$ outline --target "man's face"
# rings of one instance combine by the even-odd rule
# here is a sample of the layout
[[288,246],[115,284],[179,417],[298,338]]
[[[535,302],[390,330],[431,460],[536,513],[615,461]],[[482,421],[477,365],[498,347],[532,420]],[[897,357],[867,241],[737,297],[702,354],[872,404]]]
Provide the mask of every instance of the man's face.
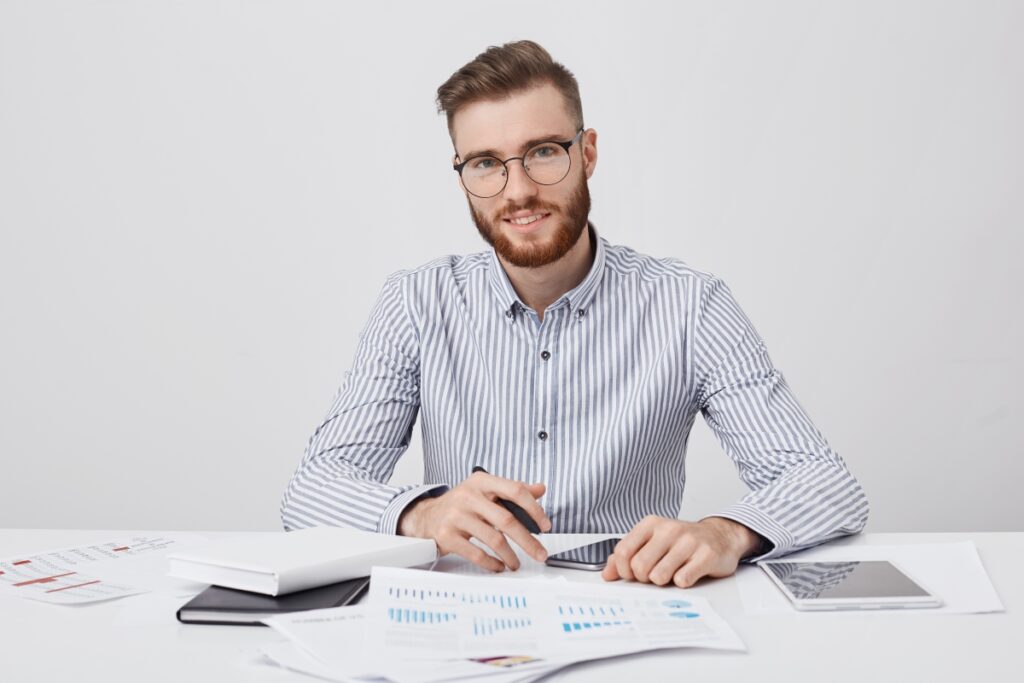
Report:
[[[590,198],[587,180],[594,164],[585,165],[583,151],[589,137],[585,134],[569,150],[571,165],[567,177],[553,185],[539,185],[527,176],[519,160],[509,161],[507,182],[503,191],[493,197],[479,198],[466,193],[471,215],[481,235],[504,260],[517,267],[534,268],[558,261],[575,245],[587,224],[590,207]],[[453,122],[454,141],[460,162],[483,150],[493,150],[499,159],[523,156],[527,142],[541,139],[563,141],[571,140],[577,132],[573,119],[566,110],[564,99],[552,85],[543,85],[499,101],[482,101],[466,105],[456,113]],[[517,224],[514,219],[533,221],[525,225]]]

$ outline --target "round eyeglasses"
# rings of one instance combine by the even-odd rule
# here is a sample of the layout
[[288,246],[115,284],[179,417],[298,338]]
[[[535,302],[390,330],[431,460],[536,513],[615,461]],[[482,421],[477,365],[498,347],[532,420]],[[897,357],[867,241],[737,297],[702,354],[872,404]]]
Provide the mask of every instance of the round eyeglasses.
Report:
[[571,167],[569,148],[579,140],[584,130],[580,129],[570,141],[546,141],[530,147],[522,157],[511,157],[503,161],[494,156],[482,155],[473,157],[453,166],[454,170],[460,175],[463,185],[469,193],[479,198],[489,198],[501,193],[507,184],[508,174],[508,162],[518,159],[522,162],[524,170],[530,179],[541,185],[555,185],[567,176]]

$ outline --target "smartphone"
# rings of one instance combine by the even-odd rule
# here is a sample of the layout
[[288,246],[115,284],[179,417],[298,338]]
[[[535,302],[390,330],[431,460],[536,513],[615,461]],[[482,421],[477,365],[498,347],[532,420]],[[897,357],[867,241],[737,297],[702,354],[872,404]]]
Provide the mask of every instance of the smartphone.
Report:
[[612,553],[620,538],[611,538],[547,556],[546,564],[550,566],[587,570],[602,570],[606,565],[607,559]]

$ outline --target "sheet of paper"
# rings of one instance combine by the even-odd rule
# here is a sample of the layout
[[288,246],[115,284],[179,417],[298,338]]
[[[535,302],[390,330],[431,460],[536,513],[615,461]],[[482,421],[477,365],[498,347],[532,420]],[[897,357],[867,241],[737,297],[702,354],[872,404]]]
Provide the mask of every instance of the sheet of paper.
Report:
[[[888,560],[900,566],[913,578],[944,601],[943,607],[926,609],[892,610],[885,613],[903,617],[942,613],[981,613],[1005,611],[1003,606],[986,572],[973,542],[967,541],[955,543],[863,546],[822,546],[786,556],[786,560],[829,561]],[[789,613],[806,614],[795,609],[759,566],[744,566],[737,574],[738,587],[747,613],[752,615]],[[858,611],[836,611],[829,614],[864,615]]]
[[585,583],[519,580],[490,577],[455,576],[407,569],[375,567],[371,576],[368,629],[388,657],[434,659],[473,658],[513,654],[553,661],[575,661],[670,647],[700,647],[744,650],[742,642],[705,600],[697,596],[631,590],[624,587]]
[[[291,642],[278,642],[261,646],[260,652],[270,664],[296,672],[340,683],[399,683],[396,679],[379,676],[357,677],[346,676],[327,666],[301,649]],[[457,678],[458,683],[472,683],[476,681],[485,681],[489,683],[530,683],[558,669],[557,668],[537,669],[527,673],[520,671],[495,671],[491,670],[471,676]]]
[[373,675],[380,663],[365,645],[366,605],[358,604],[353,606],[314,610],[278,615],[263,620],[264,623],[287,638],[299,649],[323,665],[336,676],[354,678]]
[[447,555],[438,559],[432,569],[445,574],[455,574],[467,576],[496,577],[511,579],[553,580],[564,581],[564,577],[552,575],[546,566],[529,558],[521,559],[520,568],[514,571],[507,570],[497,573],[482,568],[465,559],[455,555]]
[[[298,672],[306,661],[306,673],[341,681],[388,680],[397,683],[463,682],[486,679],[494,683],[527,683],[574,662],[623,655],[644,650],[688,646],[744,650],[742,642],[705,600],[685,590],[570,582],[520,553],[525,572],[490,574],[453,555],[439,559],[434,572],[405,569],[375,568],[369,597],[359,605],[275,616],[264,621],[292,643],[263,649],[267,658]],[[461,614],[463,628],[452,629],[455,621],[444,621],[444,613]],[[553,538],[548,552],[564,551],[564,539]],[[399,593],[388,594],[385,584]]]
[[105,542],[17,556],[0,560],[0,594],[59,604],[83,604],[108,600],[150,591],[157,591],[174,595],[198,592],[202,586],[167,579],[164,558],[186,544],[195,542],[202,537],[187,534],[133,535]]
[[296,672],[326,680],[348,683],[359,681],[359,683],[367,683],[375,679],[360,679],[347,676],[337,673],[290,642],[277,642],[261,645],[260,651],[273,665]]
[[428,661],[382,657],[370,641],[371,636],[367,630],[367,605],[333,608],[276,616],[263,621],[289,639],[293,645],[305,655],[314,659],[322,668],[333,676],[350,680],[383,677],[396,683],[424,683],[487,676],[492,682],[530,680],[560,668],[562,663],[555,664],[528,657],[503,657],[479,660]]
[[[421,683],[486,676],[492,681],[517,681],[541,676],[561,667],[526,658],[505,657],[495,661],[452,660],[446,661],[397,660],[393,658],[382,658],[368,641],[366,614],[366,604],[271,617],[264,622],[290,640],[297,650],[317,663],[320,671],[326,671],[338,679],[359,680],[382,678],[399,683]],[[501,673],[498,679],[490,677]]]

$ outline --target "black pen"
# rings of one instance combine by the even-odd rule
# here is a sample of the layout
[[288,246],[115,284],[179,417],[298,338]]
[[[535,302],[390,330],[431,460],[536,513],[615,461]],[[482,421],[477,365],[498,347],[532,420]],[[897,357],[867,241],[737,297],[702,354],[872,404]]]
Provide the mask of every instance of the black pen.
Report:
[[[531,533],[540,534],[540,529],[535,520],[520,506],[514,502],[499,497],[496,501],[514,515],[516,519],[526,527]],[[477,465],[472,468],[472,473],[480,472],[487,473],[485,469]]]

